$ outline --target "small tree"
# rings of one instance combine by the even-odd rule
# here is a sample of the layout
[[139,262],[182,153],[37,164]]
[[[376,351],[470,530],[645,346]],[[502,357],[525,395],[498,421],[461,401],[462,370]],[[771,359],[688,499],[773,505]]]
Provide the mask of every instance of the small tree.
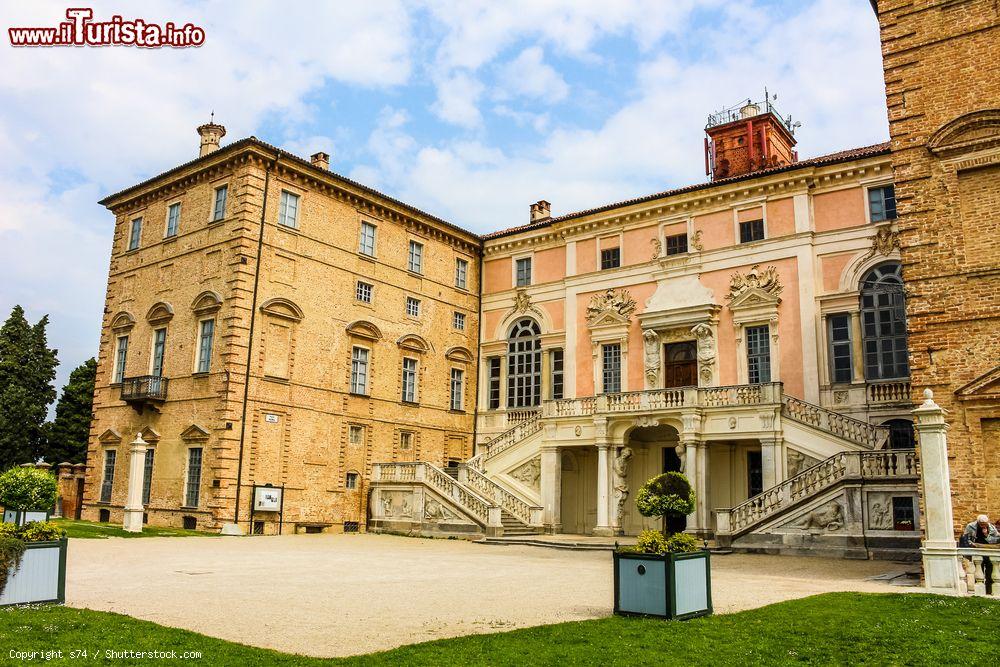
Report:
[[86,458],[96,374],[96,361],[92,358],[72,371],[57,404],[54,421],[50,423],[47,432],[47,440],[43,455],[47,462],[54,465],[62,462],[81,463]]
[[58,494],[58,486],[55,477],[50,473],[30,467],[16,467],[8,470],[0,475],[0,504],[7,510],[50,510],[55,504]]
[[698,541],[692,536],[682,532],[669,530],[672,523],[671,519],[682,519],[694,511],[696,504],[696,496],[687,478],[679,472],[669,472],[657,476],[649,480],[641,487],[636,496],[636,507],[643,516],[661,518],[668,529],[662,533],[658,531],[642,531],[637,542],[637,550],[648,553],[661,553],[694,551],[699,548]]

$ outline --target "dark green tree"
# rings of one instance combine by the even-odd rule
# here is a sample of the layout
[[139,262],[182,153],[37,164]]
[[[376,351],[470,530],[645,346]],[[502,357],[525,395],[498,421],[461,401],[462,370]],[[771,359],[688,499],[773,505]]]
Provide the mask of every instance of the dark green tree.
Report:
[[29,325],[21,306],[15,306],[9,317],[0,329],[0,470],[36,459],[43,443],[48,406],[55,397],[53,382],[55,374],[56,352],[47,347],[45,328],[48,321],[45,317],[33,327]]
[[92,405],[95,386],[97,363],[92,357],[72,371],[56,406],[54,421],[47,426],[47,445],[43,452],[44,460],[53,465],[64,462],[81,463],[85,461],[92,413]]

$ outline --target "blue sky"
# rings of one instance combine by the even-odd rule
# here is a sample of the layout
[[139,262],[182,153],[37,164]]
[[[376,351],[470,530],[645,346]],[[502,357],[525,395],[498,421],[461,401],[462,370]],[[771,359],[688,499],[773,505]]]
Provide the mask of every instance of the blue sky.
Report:
[[[804,123],[797,134],[800,156],[807,157],[886,140],[887,127],[877,25],[868,0],[619,0],[470,1],[295,3],[252,0],[245,2],[93,2],[96,19],[122,14],[155,22],[191,22],[206,29],[206,45],[194,49],[76,48],[14,49],[0,41],[0,195],[0,311],[22,303],[32,320],[49,313],[52,343],[61,350],[60,385],[73,367],[96,353],[114,219],[95,202],[103,196],[197,156],[195,129],[210,113],[229,130],[224,143],[252,134],[304,156],[320,150],[332,153],[332,168],[478,233],[525,223],[530,202],[547,198],[556,215],[703,180],[702,131],[707,114],[768,89],[778,94],[777,107]],[[54,25],[65,16],[66,3],[0,1],[3,26]]]

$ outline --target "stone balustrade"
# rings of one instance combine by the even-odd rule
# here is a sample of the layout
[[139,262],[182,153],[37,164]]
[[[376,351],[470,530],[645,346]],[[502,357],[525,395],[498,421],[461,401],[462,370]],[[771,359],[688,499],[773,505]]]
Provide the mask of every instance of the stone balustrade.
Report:
[[909,381],[904,380],[902,381],[897,381],[870,383],[867,386],[867,401],[869,404],[902,403],[907,403],[911,402],[911,385]]
[[530,505],[492,480],[475,468],[463,464],[459,470],[459,481],[466,484],[474,490],[528,526],[539,527],[542,523],[542,507]]
[[513,426],[523,422],[527,421],[536,417],[538,413],[538,409],[534,408],[528,409],[508,409],[505,414],[506,424],[509,426]]
[[753,406],[780,403],[782,396],[781,382],[764,384],[722,386],[716,387],[687,387],[614,393],[581,398],[542,401],[542,418],[559,417],[571,417],[655,411],[679,408],[704,408]]
[[[960,563],[961,570],[964,574],[966,590],[969,595],[996,598],[1000,598],[1000,548],[960,548],[956,550]],[[991,592],[987,596],[986,575],[984,564],[985,559],[989,559],[992,565],[991,580]]]
[[844,415],[787,395],[781,395],[781,416],[818,429],[827,431],[869,449],[875,449],[888,438],[888,429]]
[[372,477],[373,483],[422,483],[453,503],[472,519],[485,527],[496,527],[501,526],[500,506],[494,504],[459,483],[438,467],[426,462],[397,462],[373,464]]

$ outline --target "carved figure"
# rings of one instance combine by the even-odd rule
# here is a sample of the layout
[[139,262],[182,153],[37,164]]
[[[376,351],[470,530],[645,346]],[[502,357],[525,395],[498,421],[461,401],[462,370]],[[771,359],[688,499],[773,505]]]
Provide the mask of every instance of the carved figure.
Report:
[[819,462],[818,460],[799,451],[789,448],[787,452],[788,475],[791,477],[796,475]]
[[625,504],[629,496],[629,491],[627,481],[627,477],[630,461],[633,455],[632,450],[626,446],[619,449],[612,465],[614,477],[614,490],[617,503],[617,525],[621,525]]
[[530,296],[524,289],[516,291],[514,302],[514,311],[518,313],[525,313],[528,311],[533,309]]
[[694,234],[692,240],[692,245],[696,250],[701,251],[703,250],[702,238],[703,230],[697,230]]
[[429,498],[425,500],[425,519],[432,521],[444,521],[456,517],[453,513],[436,500]]
[[900,249],[900,241],[897,233],[893,231],[888,227],[883,227],[878,230],[873,238],[872,245],[867,254],[863,258],[862,262],[878,254],[888,256],[895,250]]
[[660,347],[658,334],[652,330],[647,330],[643,333],[644,347],[644,361],[645,373],[650,384],[655,384],[659,372],[660,362],[660,355],[659,351]]
[[700,323],[691,328],[691,333],[695,335],[697,340],[697,355],[699,370],[699,376],[703,386],[709,384],[712,380],[714,374],[713,367],[716,357],[716,346],[712,330],[710,326],[704,323]]
[[662,251],[662,246],[661,242],[659,238],[654,238],[649,241],[652,247],[652,255],[651,260],[653,261],[657,260],[660,256]]
[[869,514],[870,525],[871,529],[888,530],[893,528],[891,512],[891,507],[888,503],[884,503],[875,502],[872,507]]
[[386,517],[393,517],[393,509],[392,498],[389,496],[383,496],[381,499],[383,511],[383,515]]
[[536,490],[540,489],[540,457],[535,457],[511,471],[510,475],[515,479]]
[[600,316],[612,311],[625,318],[631,316],[637,305],[635,300],[626,289],[607,289],[604,293],[593,295],[587,308],[587,319],[589,323],[594,323]]
[[400,516],[405,517],[412,517],[412,509],[410,506],[408,497],[404,496],[401,503]]
[[679,444],[675,446],[674,450],[680,462],[680,468],[679,472],[687,474],[686,467],[686,448],[683,444]]
[[729,299],[734,299],[750,289],[758,289],[776,296],[783,290],[777,270],[774,266],[768,266],[762,272],[758,265],[754,265],[745,275],[738,272],[731,275]]
[[839,502],[831,502],[809,513],[798,522],[795,527],[805,530],[825,530],[829,532],[834,532],[840,530],[844,525],[845,521],[843,508]]

